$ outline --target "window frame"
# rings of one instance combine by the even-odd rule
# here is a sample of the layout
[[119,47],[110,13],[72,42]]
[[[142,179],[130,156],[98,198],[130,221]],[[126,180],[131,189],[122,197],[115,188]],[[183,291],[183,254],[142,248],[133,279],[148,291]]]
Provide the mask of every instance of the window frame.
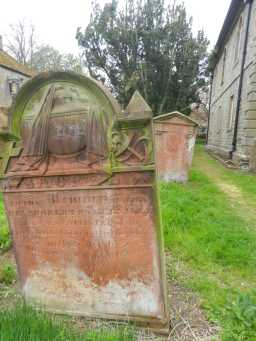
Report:
[[224,49],[222,61],[222,66],[221,81],[221,85],[223,85],[225,80],[226,63],[227,55],[227,47],[224,48]]
[[240,51],[241,44],[242,40],[243,26],[243,16],[240,16],[237,30],[236,35],[236,40],[235,51],[234,62],[237,63],[239,61],[240,57],[239,51]]
[[231,95],[229,98],[229,103],[228,120],[228,129],[226,130],[231,131],[232,131],[233,125],[234,116],[235,112],[235,95]]

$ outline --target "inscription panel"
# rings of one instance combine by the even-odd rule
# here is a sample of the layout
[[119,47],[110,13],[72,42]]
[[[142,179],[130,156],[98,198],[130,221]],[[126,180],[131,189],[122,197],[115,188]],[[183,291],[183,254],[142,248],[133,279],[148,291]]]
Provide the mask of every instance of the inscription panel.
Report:
[[128,172],[111,174],[103,173],[96,173],[73,175],[51,176],[26,177],[22,178],[18,177],[10,177],[9,179],[5,179],[2,186],[3,191],[17,191],[38,190],[65,189],[80,188],[94,186],[96,187],[100,185],[111,186],[127,186],[152,185],[154,180],[154,176],[152,171],[144,172],[136,172]]
[[86,313],[108,314],[112,305],[111,313],[134,316],[145,315],[145,303],[149,316],[163,316],[162,291],[160,284],[160,275],[159,252],[157,246],[154,216],[153,188],[79,190],[19,193],[5,193],[5,200],[14,241],[24,293],[30,299],[39,300],[54,310],[72,307],[72,313]]

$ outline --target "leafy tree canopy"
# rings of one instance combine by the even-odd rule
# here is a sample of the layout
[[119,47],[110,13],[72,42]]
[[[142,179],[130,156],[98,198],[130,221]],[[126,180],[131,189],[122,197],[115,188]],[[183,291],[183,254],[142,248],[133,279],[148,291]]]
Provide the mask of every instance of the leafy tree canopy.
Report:
[[192,33],[192,19],[188,18],[183,4],[177,5],[174,0],[167,7],[164,0],[126,0],[124,6],[120,5],[118,0],[113,0],[101,8],[98,3],[94,0],[90,22],[84,31],[79,27],[76,36],[85,58],[85,62],[91,75],[92,76],[105,82],[118,97],[122,104],[126,105],[136,89],[140,91],[152,108],[156,115],[174,110],[181,110],[197,100],[197,89],[206,83],[207,49],[209,43],[205,36],[203,31],[199,31],[195,38]]
[[35,69],[39,71],[49,71],[47,70],[56,71],[67,71],[82,72],[82,62],[80,58],[75,56],[71,54],[62,54],[56,49],[48,45],[41,45],[33,55],[31,62],[31,66]]

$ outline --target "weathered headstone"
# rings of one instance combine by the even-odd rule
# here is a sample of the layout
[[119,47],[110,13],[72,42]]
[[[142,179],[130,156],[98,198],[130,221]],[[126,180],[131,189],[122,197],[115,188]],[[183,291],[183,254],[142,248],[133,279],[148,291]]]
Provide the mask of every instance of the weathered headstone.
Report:
[[156,163],[159,178],[166,181],[186,182],[188,179],[188,173],[192,163],[195,142],[196,140],[196,131],[197,123],[188,117],[178,112],[172,112],[172,113],[161,115],[154,118],[155,147]]
[[[152,133],[152,112],[141,112],[140,102],[124,116],[111,95],[98,83],[86,77],[67,73],[48,73],[37,76],[22,88],[12,109],[12,130],[22,141],[20,145],[12,144],[3,182],[4,199],[11,229],[23,293],[27,301],[44,306],[49,311],[96,317],[139,321],[154,327],[165,328],[167,324],[167,316],[162,236],[157,195],[155,191],[155,168],[153,158]],[[137,107],[139,112],[133,115]]]

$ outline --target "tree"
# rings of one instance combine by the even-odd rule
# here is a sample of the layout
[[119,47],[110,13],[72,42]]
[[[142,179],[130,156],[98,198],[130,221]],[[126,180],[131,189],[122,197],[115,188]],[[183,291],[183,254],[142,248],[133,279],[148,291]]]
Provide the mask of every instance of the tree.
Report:
[[8,50],[19,63],[26,65],[31,66],[34,54],[37,49],[37,45],[35,35],[35,29],[34,25],[26,23],[24,19],[19,21],[15,24],[10,24],[10,34],[8,35],[7,46],[6,46]]
[[126,105],[135,89],[139,90],[151,106],[154,112],[159,114],[173,110],[180,110],[196,100],[197,88],[206,82],[205,73],[208,41],[205,37],[203,31],[198,32],[197,38],[192,35],[192,19],[188,19],[184,5],[176,5],[174,1],[166,8],[164,0],[126,0],[125,5],[120,8],[118,0],[113,0],[102,8],[95,0],[93,6],[90,22],[83,33],[79,27],[76,36],[80,46],[83,50],[85,61],[91,76],[104,81],[118,97],[122,104]]
[[82,72],[82,62],[80,58],[75,56],[71,54],[62,54],[54,48],[48,45],[42,45],[33,55],[32,67],[40,72],[49,70],[54,71],[69,71]]
[[36,38],[36,31],[34,25],[26,23],[25,20],[21,20],[14,24],[10,25],[10,34],[8,35],[7,46],[6,46],[9,53],[20,63],[41,72],[42,71],[59,71],[63,70],[68,71],[82,72],[82,62],[80,57],[77,57],[72,54],[62,54],[56,49],[48,45],[39,44]]

